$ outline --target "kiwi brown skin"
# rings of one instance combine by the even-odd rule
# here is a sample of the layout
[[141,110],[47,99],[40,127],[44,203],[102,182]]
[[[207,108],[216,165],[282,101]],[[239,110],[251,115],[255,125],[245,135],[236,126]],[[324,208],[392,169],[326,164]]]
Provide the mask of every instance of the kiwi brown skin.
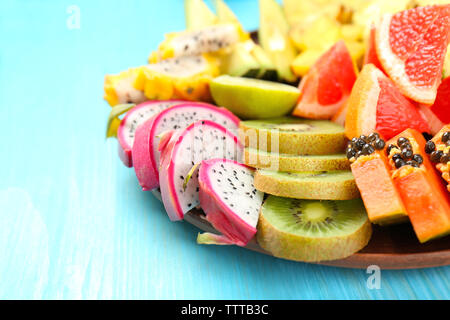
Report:
[[[253,126],[248,126],[244,120],[240,122],[239,138],[245,147],[252,147],[269,152],[271,152],[272,139],[278,139],[278,148],[277,152],[281,153],[301,155],[319,155],[339,153],[344,152],[347,142],[344,132],[324,133],[312,132],[309,135],[307,130],[303,131],[287,130],[276,130],[269,128],[256,128]],[[255,147],[251,144],[256,142],[251,140],[254,135],[255,130],[258,137]],[[261,138],[261,136],[266,138]]]
[[306,262],[317,262],[344,259],[359,251],[367,245],[372,235],[372,226],[368,219],[362,227],[357,230],[349,237],[333,238],[323,239],[319,242],[306,237],[302,238],[281,231],[273,227],[261,214],[258,222],[256,238],[259,245],[265,250],[271,252],[275,257],[291,260]]
[[255,149],[245,148],[243,156],[243,162],[247,165],[255,168],[275,170],[285,172],[314,171],[346,170],[350,169],[350,163],[344,155],[332,155],[328,158],[309,156],[295,156],[283,154],[260,152]]
[[354,179],[350,179],[341,181],[308,181],[285,179],[272,175],[265,174],[264,171],[256,170],[254,177],[254,185],[256,189],[262,192],[276,196],[300,199],[333,200],[348,200],[358,198],[360,197],[359,191],[357,187]]
[[[261,208],[257,228],[256,239],[260,247],[277,257],[291,260],[307,262],[316,262],[343,259],[359,251],[367,245],[372,235],[372,227],[361,200],[357,199],[344,201],[329,201],[325,203],[321,201],[286,199],[274,196],[269,196]],[[323,208],[326,212],[318,208]],[[317,228],[313,227],[317,224]]]

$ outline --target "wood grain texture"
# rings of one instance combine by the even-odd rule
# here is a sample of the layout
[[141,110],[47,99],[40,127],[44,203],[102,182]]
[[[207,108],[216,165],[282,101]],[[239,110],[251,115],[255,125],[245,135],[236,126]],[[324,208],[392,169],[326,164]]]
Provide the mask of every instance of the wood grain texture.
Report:
[[[376,265],[384,269],[407,269],[426,268],[450,265],[450,246],[449,239],[444,238],[429,242],[425,244],[420,244],[409,224],[397,225],[399,226],[383,227],[373,226],[373,233],[368,245],[360,251],[347,258],[333,261],[322,261],[317,264],[340,267],[366,269],[369,265]],[[193,210],[186,216],[185,220],[202,230],[208,232],[218,233],[206,220],[202,211]],[[254,237],[244,248],[268,255],[272,254],[260,247]]]
[[[0,299],[24,298],[139,299],[444,299],[449,299],[450,267],[410,270],[381,270],[381,289],[368,289],[366,282],[369,275],[363,270],[348,269],[286,261],[236,247],[197,245],[195,240],[199,229],[187,223],[171,223],[161,205],[150,193],[140,191],[133,171],[124,167],[117,156],[117,141],[104,139],[105,123],[110,109],[102,99],[103,75],[147,62],[146,57],[162,38],[164,32],[184,29],[182,0],[152,1],[75,1],[80,10],[80,29],[70,30],[66,27],[67,10],[73,1],[0,1],[0,87],[2,124],[0,128],[1,142],[0,218]],[[250,1],[228,1],[249,30],[257,27],[257,2]]]

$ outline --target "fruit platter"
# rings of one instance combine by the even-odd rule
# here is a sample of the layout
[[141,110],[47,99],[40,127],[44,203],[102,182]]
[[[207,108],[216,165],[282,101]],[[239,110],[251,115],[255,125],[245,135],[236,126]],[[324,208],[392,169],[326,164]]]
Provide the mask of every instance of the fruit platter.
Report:
[[104,76],[104,98],[111,107],[107,123],[106,137],[117,138],[119,157],[125,166],[133,170],[143,191],[160,200],[170,221],[185,221],[199,227],[197,243],[201,245],[235,245],[287,260],[354,268],[366,268],[371,264],[388,269],[419,268],[450,265],[450,1],[428,0],[335,0],[285,1],[259,0],[259,30],[251,32],[246,30],[224,0],[211,0],[212,8],[204,0],[184,0],[186,30],[170,30],[142,65]]

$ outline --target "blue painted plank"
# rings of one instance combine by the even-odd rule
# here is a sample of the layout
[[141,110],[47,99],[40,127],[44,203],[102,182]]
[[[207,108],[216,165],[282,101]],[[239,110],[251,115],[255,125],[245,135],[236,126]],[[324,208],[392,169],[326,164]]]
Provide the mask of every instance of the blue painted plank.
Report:
[[[185,28],[182,1],[67,1],[0,1],[0,87],[2,123],[0,127],[1,144],[0,217],[0,298],[64,298],[233,299],[449,299],[449,267],[421,270],[393,271],[381,270],[381,290],[369,290],[366,284],[369,275],[363,270],[351,270],[285,261],[235,247],[200,246],[194,243],[198,229],[186,223],[171,223],[164,212],[162,205],[149,194],[140,191],[133,171],[122,166],[117,156],[117,141],[104,139],[105,123],[109,108],[102,98],[103,75],[145,63],[148,55],[162,39],[163,33]],[[228,1],[248,30],[258,26],[257,1]],[[74,4],[80,9],[80,29],[68,29],[69,7]]]

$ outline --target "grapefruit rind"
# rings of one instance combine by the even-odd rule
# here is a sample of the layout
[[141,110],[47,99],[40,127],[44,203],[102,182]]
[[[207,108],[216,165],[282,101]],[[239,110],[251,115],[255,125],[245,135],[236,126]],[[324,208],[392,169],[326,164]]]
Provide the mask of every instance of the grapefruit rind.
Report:
[[405,62],[395,55],[390,46],[390,27],[393,14],[384,14],[376,30],[376,50],[378,58],[382,64],[383,68],[404,95],[417,102],[430,105],[435,101],[437,89],[440,83],[440,79],[438,79],[430,86],[419,87],[415,85],[410,81],[405,69]]

